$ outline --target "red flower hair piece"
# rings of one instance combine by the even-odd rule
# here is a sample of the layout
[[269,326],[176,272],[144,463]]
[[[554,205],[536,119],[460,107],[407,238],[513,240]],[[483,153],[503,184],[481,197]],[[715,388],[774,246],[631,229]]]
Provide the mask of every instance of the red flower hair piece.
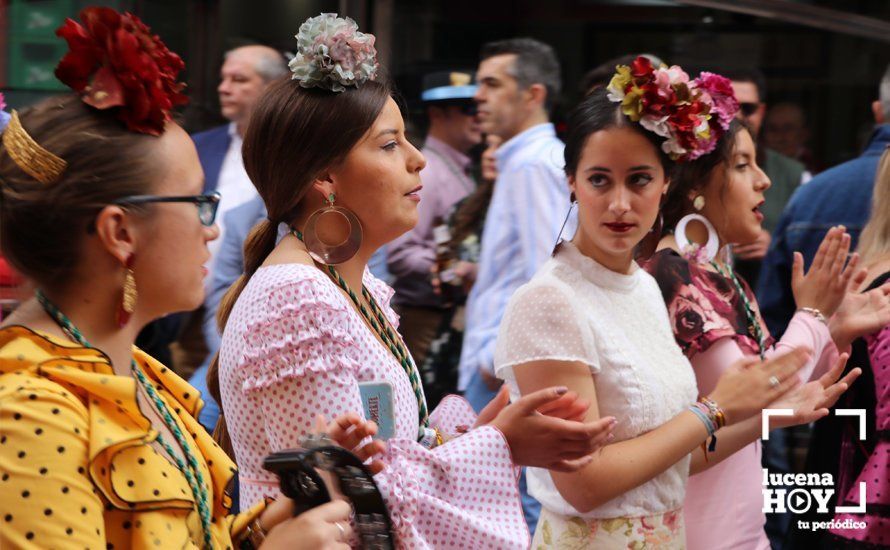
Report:
[[655,68],[647,57],[639,56],[628,66],[619,66],[608,87],[608,99],[621,104],[621,110],[628,118],[665,139],[661,149],[677,162],[691,161],[713,151],[739,109],[739,105],[733,94],[730,81],[722,76],[705,72],[693,80],[678,66]]
[[137,17],[129,13],[119,13],[107,7],[88,7],[79,13],[82,24],[68,18],[55,33],[68,42],[69,50],[54,71],[58,79],[80,94],[84,102],[100,110],[117,108],[117,118],[126,124],[128,130],[157,136],[163,133],[171,108],[187,103],[187,98],[182,92],[186,84],[177,81],[177,74],[185,68],[182,59],[174,53]]

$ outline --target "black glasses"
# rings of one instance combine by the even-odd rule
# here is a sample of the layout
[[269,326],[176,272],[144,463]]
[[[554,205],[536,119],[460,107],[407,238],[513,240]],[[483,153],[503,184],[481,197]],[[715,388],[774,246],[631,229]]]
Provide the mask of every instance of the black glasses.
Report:
[[749,117],[753,115],[757,111],[761,104],[756,102],[747,102],[739,104],[740,110],[744,117]]
[[125,197],[117,200],[112,204],[123,205],[134,205],[150,203],[174,203],[187,202],[195,204],[198,210],[198,215],[200,220],[203,225],[208,227],[214,224],[221,196],[220,192],[213,192],[205,195],[177,196],[137,195]]

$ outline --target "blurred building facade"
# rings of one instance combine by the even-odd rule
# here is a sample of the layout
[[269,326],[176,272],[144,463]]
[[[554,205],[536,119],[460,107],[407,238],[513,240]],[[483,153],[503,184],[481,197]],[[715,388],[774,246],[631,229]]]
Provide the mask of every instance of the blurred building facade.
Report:
[[879,0],[697,0],[693,1],[643,0],[397,0],[0,0],[0,85],[11,107],[21,107],[60,90],[51,73],[66,46],[53,32],[66,17],[72,17],[85,5],[103,4],[137,13],[185,59],[191,104],[182,114],[182,122],[192,132],[220,122],[216,89],[223,51],[251,42],[266,43],[285,52],[294,47],[293,36],[303,19],[328,10],[352,16],[364,30],[377,34],[381,59],[411,107],[418,94],[421,74],[446,67],[475,67],[479,47],[486,41],[520,35],[534,36],[553,45],[561,57],[565,85],[561,105],[565,110],[580,98],[578,86],[584,73],[605,60],[627,53],[648,52],[692,70],[761,69],[768,79],[767,103],[796,102],[806,111],[812,132],[811,150],[827,166],[856,156],[872,122],[869,105],[877,96],[877,83],[890,60],[890,2]]

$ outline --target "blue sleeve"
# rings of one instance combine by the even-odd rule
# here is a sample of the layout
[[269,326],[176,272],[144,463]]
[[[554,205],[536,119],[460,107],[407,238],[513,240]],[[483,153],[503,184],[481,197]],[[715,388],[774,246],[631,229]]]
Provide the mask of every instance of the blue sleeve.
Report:
[[[527,282],[551,256],[555,246],[557,236],[570,205],[569,198],[568,183],[564,177],[554,177],[554,173],[544,164],[531,164],[511,174],[511,186],[513,187],[514,211],[517,217],[515,225],[523,256],[524,278]],[[567,238],[573,236],[568,233]]]
[[789,241],[788,229],[793,221],[795,214],[792,202],[784,211],[775,229],[770,247],[767,254],[762,263],[756,295],[762,316],[774,338],[779,339],[784,332],[796,309],[794,296],[791,287],[791,279],[794,251]]
[[189,380],[189,384],[199,391],[202,399],[204,402],[204,406],[201,410],[198,417],[199,422],[211,433],[214,431],[220,412],[219,406],[209,393],[206,378],[208,369],[208,365],[205,364],[193,373]]
[[368,264],[368,268],[372,274],[378,279],[388,284],[391,284],[391,275],[387,268],[387,247],[381,247],[370,257]]
[[223,221],[225,228],[223,235],[223,241],[218,251],[211,270],[211,278],[205,302],[205,314],[203,324],[203,331],[210,358],[216,353],[221,343],[216,318],[220,302],[228,289],[241,275],[244,269],[243,250],[244,243],[253,225],[253,213],[249,220],[243,215],[248,212],[240,207],[228,213]]

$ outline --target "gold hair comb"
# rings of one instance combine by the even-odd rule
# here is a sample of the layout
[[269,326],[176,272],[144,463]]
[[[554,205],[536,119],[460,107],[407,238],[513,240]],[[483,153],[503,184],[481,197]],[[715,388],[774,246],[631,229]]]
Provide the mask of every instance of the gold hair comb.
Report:
[[3,133],[2,141],[11,159],[25,172],[42,183],[47,184],[54,182],[59,178],[67,166],[67,162],[39,145],[27,132],[21,124],[17,111],[13,110],[7,129]]

